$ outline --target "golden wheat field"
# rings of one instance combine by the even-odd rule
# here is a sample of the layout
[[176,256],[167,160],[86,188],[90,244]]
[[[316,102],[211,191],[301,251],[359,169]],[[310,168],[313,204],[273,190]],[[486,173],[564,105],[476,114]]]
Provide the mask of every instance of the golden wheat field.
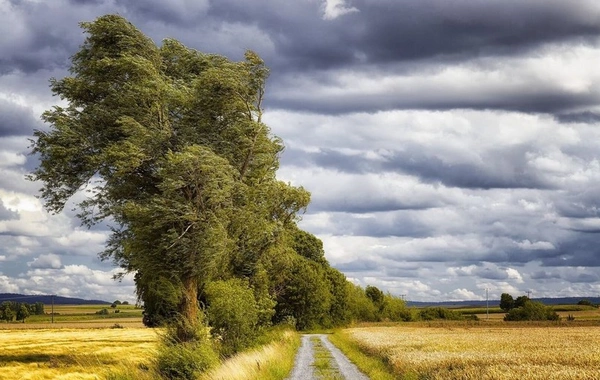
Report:
[[0,379],[6,380],[79,379],[102,379],[104,374],[111,370],[134,366],[147,362],[154,354],[159,337],[156,330],[143,328],[103,328],[99,329],[87,328],[49,328],[44,329],[0,329]]
[[395,374],[401,379],[466,379],[481,380],[485,379],[562,380],[589,380],[600,379],[600,326],[546,327],[527,326],[515,327],[492,326],[486,327],[435,327],[400,325],[402,326],[352,328],[344,330],[363,350],[384,358],[392,364]]

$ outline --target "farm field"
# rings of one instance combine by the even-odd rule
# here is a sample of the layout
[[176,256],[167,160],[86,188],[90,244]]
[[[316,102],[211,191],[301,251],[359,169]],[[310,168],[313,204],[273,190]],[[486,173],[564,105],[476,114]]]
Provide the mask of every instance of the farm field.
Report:
[[[111,308],[110,305],[54,305],[54,317],[51,316],[51,305],[44,305],[45,315],[33,315],[27,318],[25,323],[17,322],[5,323],[7,322],[0,322],[0,330],[5,329],[59,328],[63,327],[70,328],[92,328],[111,327],[116,324],[126,327],[143,327],[142,320],[142,309],[137,308],[133,305],[120,305],[115,309]],[[109,314],[104,315],[96,314],[106,308]]]
[[363,351],[382,358],[390,363],[396,376],[401,379],[524,379],[528,380],[541,379],[600,379],[600,325],[596,323],[584,325],[551,324],[541,325],[490,322],[470,326],[464,323],[444,323],[444,325],[406,324],[390,326],[371,326],[346,329],[341,333],[357,343]]
[[156,330],[144,328],[88,328],[72,323],[75,328],[65,326],[57,329],[0,329],[0,379],[6,380],[49,379],[98,379],[108,372],[134,368],[142,363],[146,363],[153,355],[159,336]]

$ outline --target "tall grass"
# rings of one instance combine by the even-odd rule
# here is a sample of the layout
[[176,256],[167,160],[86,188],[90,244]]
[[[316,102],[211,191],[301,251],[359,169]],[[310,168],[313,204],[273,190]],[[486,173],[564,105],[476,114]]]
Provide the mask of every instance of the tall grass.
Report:
[[248,351],[240,353],[226,360],[218,367],[201,376],[199,380],[283,380],[288,376],[293,366],[295,355],[300,345],[300,338],[298,333],[289,329],[274,329],[267,336],[262,338],[259,346]]
[[361,347],[351,336],[346,330],[336,330],[333,334],[329,336],[329,340],[336,346],[365,374],[372,380],[392,380],[396,379],[393,370],[385,356],[369,354],[369,352],[364,351]]

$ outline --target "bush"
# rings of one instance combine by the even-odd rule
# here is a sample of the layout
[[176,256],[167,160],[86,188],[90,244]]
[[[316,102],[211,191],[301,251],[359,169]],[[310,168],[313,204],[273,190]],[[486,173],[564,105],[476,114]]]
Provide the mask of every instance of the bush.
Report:
[[440,307],[434,307],[430,308],[425,308],[419,311],[419,319],[426,321],[438,319],[451,320],[463,320],[464,318],[460,312],[455,311]]
[[199,341],[201,342],[182,343],[174,344],[166,342],[160,347],[157,357],[157,368],[159,373],[166,379],[180,380],[187,380],[196,379],[200,374],[217,365],[219,361],[218,356],[208,341]]
[[247,347],[252,344],[257,334],[257,326],[259,318],[259,310],[252,290],[246,282],[240,279],[234,279],[226,281],[217,281],[208,284],[206,288],[206,295],[208,304],[207,313],[209,325],[211,326],[211,332],[221,338],[221,344],[220,351],[225,356],[229,356]]
[[581,299],[583,300],[578,301],[577,305],[592,306],[594,305],[590,302],[590,301],[586,299]]
[[108,309],[104,308],[105,309],[102,309],[96,312],[95,314],[100,315],[108,315],[109,313]]
[[406,304],[402,299],[395,297],[388,293],[389,294],[384,295],[381,311],[380,310],[382,320],[397,321],[402,321],[406,322],[412,320],[412,314],[410,310],[406,308]]
[[504,318],[505,321],[540,321],[551,320],[556,321],[560,319],[559,315],[555,311],[539,302],[533,301],[528,301],[521,307],[515,308],[509,311]]

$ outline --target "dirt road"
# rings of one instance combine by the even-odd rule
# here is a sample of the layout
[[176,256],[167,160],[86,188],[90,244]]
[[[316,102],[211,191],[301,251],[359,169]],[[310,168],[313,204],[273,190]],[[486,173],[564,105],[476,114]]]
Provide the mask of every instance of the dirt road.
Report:
[[302,336],[302,344],[297,354],[294,367],[288,380],[315,380],[319,379],[360,380],[369,380],[366,376],[359,371],[355,365],[351,363],[347,357],[329,341],[326,335],[320,334],[306,334]]

